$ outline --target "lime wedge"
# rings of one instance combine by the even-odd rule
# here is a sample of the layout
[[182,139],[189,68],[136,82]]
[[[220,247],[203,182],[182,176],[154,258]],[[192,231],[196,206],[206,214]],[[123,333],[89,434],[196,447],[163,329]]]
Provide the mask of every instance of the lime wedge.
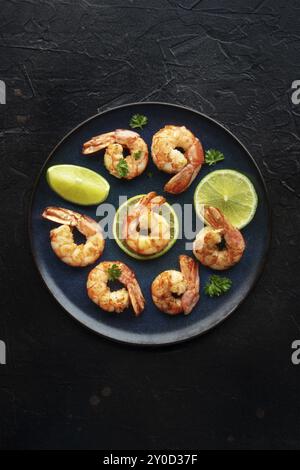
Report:
[[63,164],[65,165],[56,165],[48,168],[46,175],[47,181],[52,190],[56,192],[60,196],[67,201],[82,205],[90,205],[99,204],[107,198],[110,187],[108,182],[99,174],[87,168],[73,165]]
[[157,253],[147,256],[138,254],[132,250],[127,246],[125,241],[119,236],[122,232],[123,219],[125,214],[127,213],[127,207],[135,204],[145,194],[140,194],[142,195],[137,195],[129,199],[119,207],[116,213],[113,224],[113,234],[116,242],[121,249],[128,255],[136,259],[141,260],[145,260],[154,259],[159,257],[165,254],[173,246],[176,241],[178,237],[179,231],[179,224],[177,216],[173,208],[167,203],[164,204],[165,208],[169,211],[170,217],[170,226],[171,238],[167,246],[161,251]]
[[195,209],[199,217],[203,218],[201,213],[202,205],[207,205],[215,207],[221,210],[227,219],[236,227],[240,229],[246,226],[252,219],[256,211],[258,199],[254,186],[251,182],[245,175],[234,170],[225,169],[215,171],[210,173],[200,181],[195,191],[194,198]]

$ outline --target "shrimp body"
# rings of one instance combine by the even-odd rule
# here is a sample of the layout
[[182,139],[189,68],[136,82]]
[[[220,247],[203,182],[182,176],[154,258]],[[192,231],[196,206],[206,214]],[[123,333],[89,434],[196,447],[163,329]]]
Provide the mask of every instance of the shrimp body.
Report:
[[[146,142],[141,138],[139,134],[131,130],[117,129],[117,130],[99,135],[84,143],[82,151],[85,155],[93,154],[105,148],[104,163],[108,171],[114,176],[118,178],[132,179],[141,174],[146,168],[148,161],[148,148]],[[127,149],[130,153],[128,156],[124,157],[124,149]]]
[[204,152],[201,144],[198,138],[184,126],[167,125],[155,134],[152,141],[152,153],[153,161],[160,170],[170,174],[175,174],[164,187],[165,191],[174,194],[178,194],[186,190],[194,180],[200,170],[204,160]]
[[[131,305],[132,305],[135,315],[138,316],[143,310],[145,305],[145,301],[139,285],[134,273],[127,265],[119,261],[106,261],[99,264],[89,273],[87,283],[87,292],[90,299],[101,308],[106,311],[120,313]],[[117,291],[111,291],[108,285],[109,277],[109,270],[113,267],[117,267],[121,272],[121,273],[117,280],[125,286]]]
[[[197,236],[194,242],[193,251],[196,258],[204,265],[217,270],[224,270],[231,267],[240,261],[245,249],[245,241],[240,231],[236,228],[227,220],[219,209],[212,207],[205,207],[204,212],[204,219],[211,226],[207,226],[202,229]],[[225,248],[223,249],[219,248],[220,244],[224,241],[225,243]]]
[[[94,263],[101,255],[104,249],[105,242],[100,225],[94,220],[87,216],[67,209],[56,207],[49,207],[44,210],[42,216],[47,219],[61,224],[59,227],[51,230],[50,235],[51,245],[53,250],[59,259],[70,266],[79,267],[83,267]],[[86,243],[77,245],[74,241],[73,232],[74,227],[87,238]]]
[[160,273],[154,280],[151,287],[152,298],[157,308],[165,313],[172,315],[176,315],[183,312],[185,315],[189,314],[197,303],[200,297],[199,293],[200,285],[199,272],[198,263],[190,257],[182,254],[179,258],[180,267],[181,271],[169,270]]
[[163,250],[168,244],[171,238],[170,224],[163,215],[162,215],[154,211],[165,203],[165,198],[156,194],[155,192],[151,192],[141,198],[136,205],[129,209],[128,213],[124,219],[123,232],[122,236],[129,248],[138,254],[149,255],[157,253]]

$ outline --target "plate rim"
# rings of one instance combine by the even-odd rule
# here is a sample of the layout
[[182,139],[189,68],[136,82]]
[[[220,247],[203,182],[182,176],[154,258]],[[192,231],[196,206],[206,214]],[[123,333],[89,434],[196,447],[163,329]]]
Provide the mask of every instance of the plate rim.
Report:
[[[158,101],[138,101],[108,108],[89,117],[81,122],[64,135],[49,153],[35,179],[31,192],[31,196],[29,202],[27,217],[28,230],[31,255],[35,266],[43,283],[48,291],[59,305],[74,321],[100,337],[119,344],[133,347],[148,348],[156,348],[169,347],[173,345],[181,344],[199,337],[209,332],[213,329],[220,325],[237,310],[252,292],[259,280],[264,270],[269,256],[273,230],[272,221],[272,216],[269,193],[264,177],[256,161],[250,152],[237,136],[225,126],[215,119],[193,108],[184,105]],[[136,105],[150,105],[169,106],[189,111],[194,113],[206,119],[219,127],[229,134],[242,148],[246,153],[254,166],[260,178],[265,198],[267,209],[267,243],[265,252],[260,262],[254,279],[251,284],[247,293],[233,308],[228,311],[226,315],[216,321],[203,330],[178,339],[174,339],[161,342],[142,342],[132,339],[122,339],[110,336],[95,329],[74,316],[60,301],[58,296],[50,289],[40,269],[33,245],[32,226],[32,213],[33,205],[39,182],[48,163],[56,151],[72,134],[91,121],[98,117],[119,109],[138,106]],[[135,333],[135,337],[138,339],[139,335]]]

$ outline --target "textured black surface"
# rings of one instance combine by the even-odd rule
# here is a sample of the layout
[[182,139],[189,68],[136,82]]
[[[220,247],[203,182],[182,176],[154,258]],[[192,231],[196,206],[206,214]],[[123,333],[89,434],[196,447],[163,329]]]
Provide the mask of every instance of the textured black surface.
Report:
[[[300,448],[300,369],[290,363],[291,342],[300,336],[299,303],[299,234],[300,224],[299,197],[299,131],[300,109],[291,103],[291,82],[300,78],[299,2],[278,0],[225,0],[168,0],[44,1],[0,1],[0,78],[7,83],[7,105],[0,105],[1,201],[1,297],[0,338],[6,341],[8,365],[0,367],[0,447],[5,448],[96,448],[101,449],[194,448]],[[179,347],[153,351],[129,348],[105,341],[83,329],[66,315],[51,297],[41,282],[31,259],[27,234],[27,209],[33,183],[46,156],[57,141],[77,123],[101,109],[136,100],[163,100],[191,106],[216,118],[236,134],[253,154],[267,181],[273,208],[274,235],[271,254],[263,276],[253,293],[234,316],[210,334]]]

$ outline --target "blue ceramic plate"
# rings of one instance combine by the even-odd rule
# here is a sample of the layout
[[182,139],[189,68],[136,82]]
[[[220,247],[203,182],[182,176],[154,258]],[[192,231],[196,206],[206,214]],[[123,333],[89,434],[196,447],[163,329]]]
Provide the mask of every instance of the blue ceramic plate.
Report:
[[[270,223],[269,208],[265,185],[259,170],[250,154],[230,132],[210,118],[196,111],[179,106],[161,103],[137,103],[123,106],[106,111],[89,119],[70,132],[51,153],[44,166],[36,184],[32,200],[30,219],[30,231],[33,255],[41,275],[51,293],[66,311],[83,325],[104,336],[122,342],[143,345],[162,345],[180,342],[204,333],[226,319],[246,297],[261,273],[268,248],[270,236]],[[247,246],[245,253],[240,263],[226,273],[233,280],[233,286],[229,293],[219,298],[209,298],[204,294],[203,289],[212,270],[200,266],[201,288],[201,299],[190,315],[171,317],[158,311],[151,300],[150,286],[153,279],[161,272],[168,269],[178,269],[178,256],[183,253],[192,254],[185,249],[186,240],[178,240],[169,252],[157,259],[146,261],[138,261],[126,255],[118,246],[114,240],[106,240],[106,248],[100,260],[119,260],[125,262],[135,271],[146,299],[146,307],[140,318],[135,318],[131,310],[126,311],[118,315],[104,312],[91,302],[86,293],[86,279],[93,266],[81,269],[67,266],[57,258],[50,247],[49,230],[57,225],[40,218],[44,208],[49,205],[66,207],[87,214],[96,219],[96,206],[84,207],[66,202],[51,190],[46,181],[45,174],[48,167],[58,164],[72,164],[84,166],[102,174],[110,183],[111,189],[107,201],[118,207],[119,196],[124,195],[129,197],[154,190],[159,194],[163,194],[163,187],[170,176],[157,170],[152,161],[143,175],[131,181],[119,180],[109,174],[103,164],[103,153],[88,157],[81,154],[82,144],[93,136],[119,128],[128,128],[131,116],[136,113],[145,114],[148,118],[148,125],[140,133],[150,147],[153,134],[166,124],[184,125],[199,137],[205,149],[216,148],[224,152],[225,160],[214,167],[204,165],[195,181],[186,192],[178,196],[166,195],[169,203],[192,203],[195,188],[202,177],[215,169],[229,168],[242,172],[250,178],[258,194],[258,207],[254,219],[243,231]]]

